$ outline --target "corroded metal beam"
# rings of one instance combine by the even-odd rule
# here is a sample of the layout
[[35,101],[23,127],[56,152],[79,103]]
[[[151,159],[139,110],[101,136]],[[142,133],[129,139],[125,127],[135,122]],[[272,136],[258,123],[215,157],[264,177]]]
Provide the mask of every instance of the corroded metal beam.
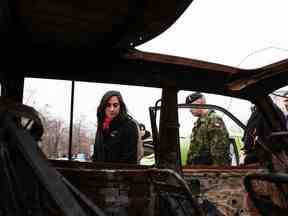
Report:
[[24,84],[24,77],[23,75],[19,75],[17,76],[12,78],[12,77],[2,79],[1,83],[2,87],[1,97],[2,96],[4,96],[13,100],[17,102],[22,103],[23,98]]
[[180,158],[179,130],[178,114],[177,103],[177,90],[175,86],[168,86],[163,87],[162,94],[161,106],[160,121],[160,144],[158,147],[158,151],[159,155],[158,159],[159,164],[158,164],[160,168],[169,168],[174,170],[178,172],[178,173],[182,173]]

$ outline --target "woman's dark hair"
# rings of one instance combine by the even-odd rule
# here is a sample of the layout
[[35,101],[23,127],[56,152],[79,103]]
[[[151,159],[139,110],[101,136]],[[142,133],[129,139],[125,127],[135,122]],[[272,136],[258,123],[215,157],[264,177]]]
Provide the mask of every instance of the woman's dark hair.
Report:
[[115,96],[118,98],[120,105],[120,110],[119,115],[115,118],[118,120],[124,120],[128,118],[127,108],[123,100],[121,93],[119,91],[115,91],[113,90],[105,93],[102,98],[100,104],[97,109],[97,118],[98,126],[101,127],[105,117],[105,109],[110,98],[114,96]]

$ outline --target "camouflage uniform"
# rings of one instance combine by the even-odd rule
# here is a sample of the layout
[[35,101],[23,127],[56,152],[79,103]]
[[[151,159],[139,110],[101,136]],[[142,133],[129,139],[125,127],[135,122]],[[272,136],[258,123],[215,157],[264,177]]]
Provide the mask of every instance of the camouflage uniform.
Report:
[[221,117],[217,115],[214,111],[209,111],[206,116],[200,117],[196,121],[192,130],[191,139],[187,160],[187,164],[191,164],[222,165],[229,165],[230,163],[229,136],[225,125]]

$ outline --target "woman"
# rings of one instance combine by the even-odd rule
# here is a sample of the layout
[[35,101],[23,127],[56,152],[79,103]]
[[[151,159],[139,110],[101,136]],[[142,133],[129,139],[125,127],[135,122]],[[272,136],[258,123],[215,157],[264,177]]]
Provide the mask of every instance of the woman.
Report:
[[101,100],[100,104],[97,109],[98,128],[97,129],[94,150],[93,160],[96,161],[114,162],[137,163],[137,151],[138,133],[137,126],[135,122],[132,117],[128,115],[126,106],[121,95],[119,91],[109,91],[104,94]]

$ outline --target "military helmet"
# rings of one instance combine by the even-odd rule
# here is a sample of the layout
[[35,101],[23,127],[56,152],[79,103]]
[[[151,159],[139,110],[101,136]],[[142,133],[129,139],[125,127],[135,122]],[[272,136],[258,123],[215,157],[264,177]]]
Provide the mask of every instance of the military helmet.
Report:
[[200,98],[204,98],[204,95],[203,94],[199,92],[194,92],[196,93],[193,93],[187,96],[186,99],[186,104],[190,104],[194,102],[196,100]]

